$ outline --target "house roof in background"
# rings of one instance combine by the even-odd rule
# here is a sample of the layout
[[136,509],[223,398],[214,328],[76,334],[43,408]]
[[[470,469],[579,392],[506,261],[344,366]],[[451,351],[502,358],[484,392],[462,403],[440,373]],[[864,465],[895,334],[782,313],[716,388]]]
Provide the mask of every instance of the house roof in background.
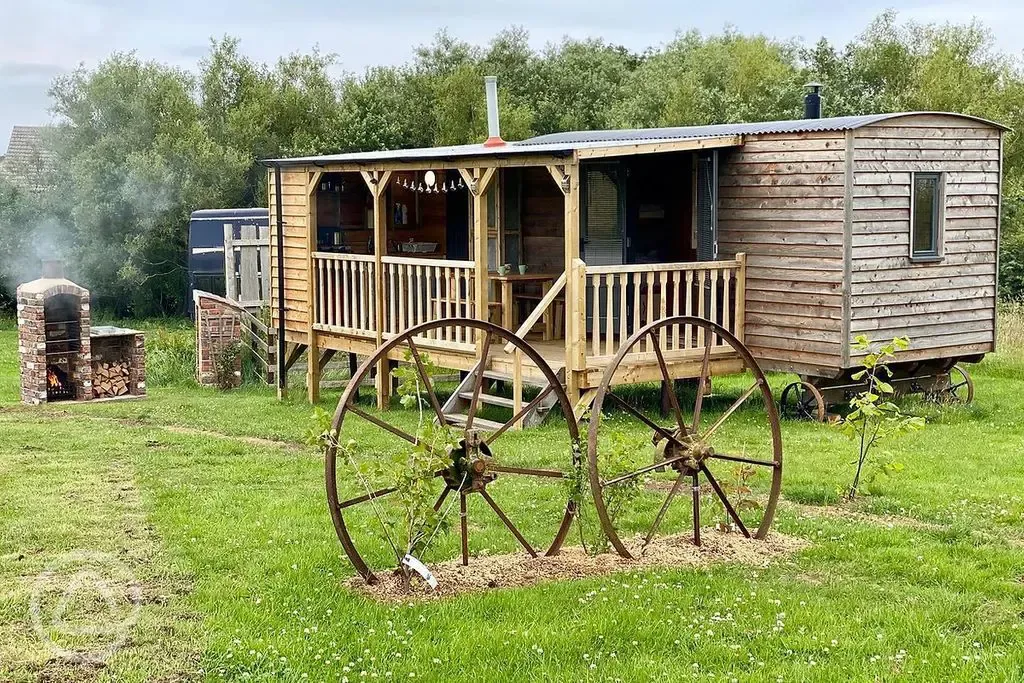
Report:
[[499,146],[486,147],[482,144],[388,150],[265,160],[265,163],[288,165],[373,162],[378,161],[406,161],[546,153],[567,156],[578,150],[600,148],[630,147],[639,144],[749,135],[852,130],[896,118],[915,115],[943,115],[967,119],[1005,131],[1010,129],[1000,124],[973,116],[944,112],[903,112],[826,118],[659,128],[576,131],[543,135]]
[[45,187],[48,175],[56,168],[56,156],[50,147],[47,137],[53,128],[49,126],[19,126],[13,127],[6,154],[0,160],[0,174],[14,182],[34,190],[40,190]]

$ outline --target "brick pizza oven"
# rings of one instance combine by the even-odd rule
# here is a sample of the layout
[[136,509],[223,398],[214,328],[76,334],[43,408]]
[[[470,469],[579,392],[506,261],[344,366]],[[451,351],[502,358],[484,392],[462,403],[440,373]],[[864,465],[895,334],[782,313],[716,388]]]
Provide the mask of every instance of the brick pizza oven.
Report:
[[91,324],[89,291],[64,278],[62,262],[44,260],[42,278],[18,286],[16,295],[19,336],[21,398],[24,403],[35,404],[58,401],[80,401],[103,397],[137,396],[145,394],[144,334],[138,331],[115,328],[93,328]]

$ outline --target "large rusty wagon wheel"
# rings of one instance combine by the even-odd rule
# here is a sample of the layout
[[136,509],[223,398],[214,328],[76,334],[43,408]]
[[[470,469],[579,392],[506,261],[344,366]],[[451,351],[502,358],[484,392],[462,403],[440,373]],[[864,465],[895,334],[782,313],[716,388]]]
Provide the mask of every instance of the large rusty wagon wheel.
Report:
[[788,384],[783,390],[780,397],[780,412],[784,418],[798,420],[811,420],[819,422],[824,422],[826,418],[826,404],[822,394],[811,382],[803,381],[799,381]]
[[[782,473],[782,444],[778,415],[769,385],[749,350],[723,327],[701,318],[680,315],[651,323],[625,341],[603,375],[593,405],[588,436],[589,479],[598,516],[608,540],[620,555],[628,558],[645,549],[657,535],[677,494],[687,485],[692,497],[690,520],[682,522],[692,530],[694,544],[701,545],[701,496],[712,497],[720,502],[732,526],[746,537],[765,538],[771,525],[779,496]],[[627,377],[630,353],[643,353],[657,360],[662,380],[669,381],[674,375],[687,374],[686,368],[673,369],[677,364],[700,368],[693,407],[687,419],[675,393],[670,393],[672,420],[669,424],[660,423],[632,404],[629,397],[639,393],[618,382]],[[602,449],[613,450],[600,439],[604,407],[616,407],[624,413],[629,425],[649,437],[650,451],[638,454],[647,464],[609,473],[602,468]],[[706,390],[715,356],[740,359],[751,382],[740,396],[712,419],[707,419]],[[659,488],[649,481],[644,490],[653,489],[660,496],[668,490],[652,520],[619,522],[609,504],[615,497],[614,486],[632,485],[641,477],[656,477],[660,474],[669,474]],[[757,392],[762,397],[762,419],[753,420],[757,427],[753,454],[736,442],[743,438],[727,436],[729,419],[742,420],[744,429],[751,420],[737,412]],[[674,337],[677,329],[697,342],[697,355],[665,350],[663,342]],[[768,490],[757,500],[746,482],[762,473],[769,478]],[[743,469],[739,483],[732,486],[725,476],[729,467]],[[636,533],[636,541],[631,549],[625,540]]]
[[[399,350],[414,368],[429,407],[425,408],[426,419],[448,426],[456,432],[458,445],[444,453],[435,453],[451,464],[435,473],[436,491],[435,513],[454,507],[454,499],[446,501],[451,494],[458,494],[462,564],[469,563],[469,525],[467,521],[467,497],[477,493],[529,556],[557,554],[570,528],[576,509],[560,482],[579,464],[578,425],[574,419],[565,419],[567,433],[561,438],[551,435],[549,446],[536,454],[560,461],[561,467],[529,467],[503,463],[501,437],[552,393],[563,415],[572,417],[572,406],[558,377],[530,344],[510,331],[488,322],[463,318],[449,318],[414,326],[380,346],[355,372],[339,402],[333,418],[330,444],[325,457],[325,475],[329,510],[340,542],[351,563],[367,582],[374,583],[377,578],[355,542],[345,518],[357,516],[360,509],[381,519],[383,505],[396,490],[392,485],[375,488],[363,485],[362,495],[341,495],[338,472],[341,457],[338,446],[353,437],[358,443],[389,438],[385,450],[420,444],[415,431],[397,419],[413,411],[380,413],[356,404],[356,390],[378,364]],[[547,385],[517,413],[504,422],[478,418],[485,372],[472,371],[473,393],[467,413],[455,424],[444,413],[428,368],[429,340],[440,328],[464,328],[467,339],[481,339],[484,358],[506,353],[501,348],[509,343],[543,373]],[[555,483],[565,504],[544,523],[552,533],[531,542],[501,506],[501,494],[490,495],[495,482],[508,476]],[[363,419],[361,438],[344,431],[354,415]],[[539,494],[527,503],[536,509],[539,499],[548,504],[558,502]],[[366,426],[376,427],[378,433],[366,434]]]

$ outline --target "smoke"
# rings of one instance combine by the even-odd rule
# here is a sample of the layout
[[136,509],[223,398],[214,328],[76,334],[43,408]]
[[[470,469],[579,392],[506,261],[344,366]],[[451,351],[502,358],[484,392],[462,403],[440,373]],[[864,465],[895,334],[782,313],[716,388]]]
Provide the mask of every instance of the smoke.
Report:
[[[65,262],[66,277],[84,286],[106,290],[108,295],[115,293],[106,286],[120,280],[136,285],[153,265],[146,262],[144,254],[151,239],[161,239],[157,233],[166,227],[178,204],[175,185],[169,174],[127,159],[122,173],[108,175],[106,186],[97,195],[87,196],[67,183],[56,183],[39,192],[32,192],[0,180],[0,309],[12,302],[18,285],[41,277],[41,263],[45,260],[60,260]],[[75,229],[76,221],[82,221],[84,230]]]
[[21,192],[12,192],[0,197],[0,293],[13,299],[16,288],[19,284],[39,278],[41,274],[41,261],[46,260],[63,260],[71,265],[74,255],[71,248],[74,243],[74,235],[64,222],[52,215],[48,215],[42,198]]

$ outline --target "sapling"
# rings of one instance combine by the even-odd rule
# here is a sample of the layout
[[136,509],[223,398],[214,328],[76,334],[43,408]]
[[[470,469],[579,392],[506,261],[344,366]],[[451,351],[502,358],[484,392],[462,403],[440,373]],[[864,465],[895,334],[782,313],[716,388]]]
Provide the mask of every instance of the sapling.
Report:
[[[347,466],[354,484],[367,494],[382,487],[393,489],[386,500],[390,513],[386,513],[380,502],[372,498],[366,502],[380,526],[385,540],[395,554],[405,587],[410,586],[411,572],[402,561],[407,555],[416,557],[424,552],[436,535],[444,528],[451,506],[436,509],[438,472],[453,469],[452,452],[458,445],[458,434],[446,425],[434,425],[432,412],[423,411],[427,402],[423,395],[426,389],[417,370],[406,366],[396,370],[395,374],[401,381],[397,392],[404,407],[419,409],[415,443],[380,453],[366,453],[354,439],[342,444],[337,441],[337,434],[331,427],[329,414],[318,408],[314,414],[318,426],[310,431],[308,440],[325,450],[335,445],[338,459]],[[421,354],[421,361],[429,376],[437,368],[426,354]]]
[[[848,500],[852,501],[860,491],[861,480],[865,465],[871,462],[874,448],[879,442],[889,437],[921,429],[926,425],[923,418],[904,414],[893,401],[895,390],[890,382],[892,371],[889,365],[896,357],[898,352],[909,348],[910,340],[906,337],[897,337],[885,344],[873,344],[865,334],[855,337],[853,349],[864,354],[860,370],[852,375],[853,380],[864,382],[866,387],[849,401],[850,412],[836,424],[838,428],[857,442],[858,448],[855,474],[847,495]],[[901,471],[904,467],[899,463],[892,462],[879,465],[879,469],[887,474]]]

